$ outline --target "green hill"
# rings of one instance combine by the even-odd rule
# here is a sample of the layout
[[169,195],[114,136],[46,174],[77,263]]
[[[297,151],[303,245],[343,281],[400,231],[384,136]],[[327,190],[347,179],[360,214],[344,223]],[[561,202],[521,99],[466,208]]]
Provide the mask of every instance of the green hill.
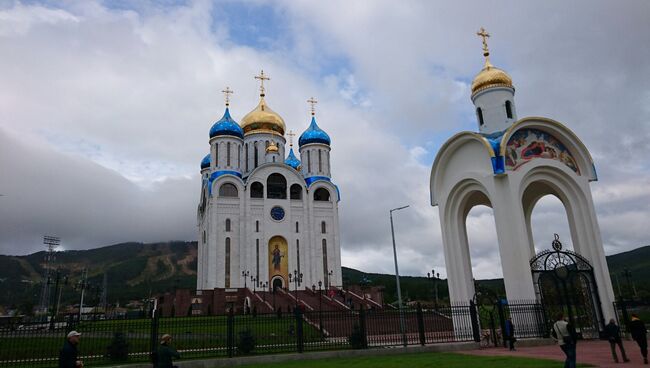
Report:
[[[137,300],[178,288],[194,288],[196,283],[197,242],[172,241],[163,243],[146,244],[140,243],[124,243],[88,250],[57,252],[55,264],[67,278],[63,286],[62,300],[65,304],[78,301],[79,291],[75,289],[84,268],[89,270],[89,280],[92,286],[87,294],[86,302],[92,305],[98,302],[104,273],[107,277],[108,303]],[[0,295],[0,306],[18,306],[38,303],[42,283],[44,251],[25,256],[0,256],[0,285],[3,291]],[[631,273],[631,280],[635,285],[639,296],[648,299],[650,295],[650,245],[607,257],[616,294],[619,284],[623,294],[630,295],[628,283],[622,272],[627,268]],[[354,269],[343,267],[344,285],[355,284],[365,284],[385,287],[385,301],[390,302],[396,299],[395,276],[390,274],[367,273]],[[400,279],[404,300],[433,300],[433,282],[425,277],[403,276]],[[503,279],[477,281],[480,287],[493,290],[500,295],[504,294]],[[438,286],[439,300],[448,299],[446,280],[441,280]]]

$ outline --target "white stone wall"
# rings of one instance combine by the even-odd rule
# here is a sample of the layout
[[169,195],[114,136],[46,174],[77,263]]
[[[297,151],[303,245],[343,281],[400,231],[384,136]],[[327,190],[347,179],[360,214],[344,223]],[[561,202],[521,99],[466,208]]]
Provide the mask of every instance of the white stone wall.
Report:
[[331,177],[330,162],[330,148],[328,145],[317,143],[312,143],[300,147],[301,173],[302,171],[303,176],[307,178],[313,176],[322,176]]
[[[481,108],[483,117],[484,125],[480,124],[478,114],[476,118],[479,131],[484,134],[490,134],[502,131],[511,126],[517,119],[514,98],[514,89],[506,87],[494,87],[478,92],[472,96],[472,100],[476,108]],[[511,107],[512,117],[508,118],[506,112],[506,101],[510,101]]]

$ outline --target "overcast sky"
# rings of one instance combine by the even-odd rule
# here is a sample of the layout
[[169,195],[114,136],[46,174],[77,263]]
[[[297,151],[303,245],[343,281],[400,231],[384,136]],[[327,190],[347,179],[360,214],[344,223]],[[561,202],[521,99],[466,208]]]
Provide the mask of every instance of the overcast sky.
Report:
[[[379,273],[393,270],[388,209],[408,204],[412,207],[394,214],[401,272],[421,276],[432,268],[446,275],[437,207],[429,206],[429,174],[437,149],[452,135],[463,130],[477,131],[469,85],[483,63],[480,40],[475,33],[483,25],[490,33],[491,61],[511,74],[516,90],[515,101],[519,117],[544,116],[560,121],[576,132],[592,153],[600,179],[591,185],[607,255],[650,244],[648,228],[650,209],[650,1],[437,2],[417,1],[258,1],[187,2],[170,0],[161,2],[97,1],[32,2],[0,1],[0,195],[0,254],[26,254],[43,249],[42,235],[60,235],[64,249],[85,249],[127,241],[196,240],[196,211],[200,189],[199,163],[208,151],[208,130],[223,113],[222,89],[229,85],[235,92],[230,110],[237,121],[257,105],[258,84],[252,77],[263,68],[272,78],[267,84],[267,102],[298,135],[309,125],[308,97],[317,97],[317,122],[332,138],[332,176],[341,191],[340,213],[342,265]],[[477,278],[502,276],[492,213],[486,206],[472,209],[468,221],[473,270]],[[536,249],[547,249],[556,231],[570,248],[566,214],[558,199],[546,196],[534,210],[533,223]]]

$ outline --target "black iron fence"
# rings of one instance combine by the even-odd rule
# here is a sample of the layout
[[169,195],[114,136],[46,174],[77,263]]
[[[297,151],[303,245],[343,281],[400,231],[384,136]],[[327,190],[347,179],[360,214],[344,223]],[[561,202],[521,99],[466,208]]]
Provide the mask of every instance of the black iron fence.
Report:
[[[629,323],[631,320],[633,314],[637,315],[641,320],[645,322],[646,326],[650,328],[650,301],[646,300],[626,300],[622,299],[613,303],[616,314],[616,320],[622,331],[626,333],[629,331]],[[609,321],[605,321],[606,324]]]
[[501,331],[504,318],[511,317],[519,327],[519,337],[543,337],[546,330],[541,305],[533,303],[522,303],[498,306],[495,323],[490,326],[479,313],[480,307],[471,303],[462,305],[443,306],[432,309],[415,308],[401,311],[377,309],[366,310],[308,311],[297,310],[290,313],[177,317],[176,318],[86,319],[79,320],[78,316],[69,316],[47,322],[28,322],[12,321],[0,326],[0,367],[56,367],[59,351],[69,331],[76,330],[82,333],[79,349],[80,357],[87,366],[129,362],[150,362],[151,352],[156,350],[162,335],[169,334],[173,336],[172,344],[184,359],[191,359],[279,353],[342,349],[362,349],[385,346],[420,345],[450,342],[481,341],[483,330]]

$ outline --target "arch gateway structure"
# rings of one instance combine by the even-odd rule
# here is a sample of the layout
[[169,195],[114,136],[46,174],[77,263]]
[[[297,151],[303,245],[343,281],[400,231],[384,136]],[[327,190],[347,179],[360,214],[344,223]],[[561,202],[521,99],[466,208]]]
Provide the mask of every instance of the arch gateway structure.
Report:
[[[265,100],[264,81],[269,79],[263,72],[256,78],[262,82],[259,104],[237,123],[230,115],[228,95],[233,92],[226,88],[226,108],[223,117],[214,123],[209,134],[210,151],[201,162],[202,185],[197,213],[199,235],[197,265],[197,290],[224,290],[231,293],[243,289],[256,290],[294,289],[302,290],[321,283],[325,288],[342,285],[339,237],[338,206],[339,197],[338,189],[331,179],[330,156],[330,136],[316,124],[313,106],[311,122],[299,138],[299,159],[294,152],[292,141],[286,152],[285,125],[283,118],[269,107]],[[291,276],[302,275],[297,282],[291,282]],[[244,290],[242,295],[253,295]]]
[[[443,144],[436,157],[431,170],[430,185],[431,204],[439,209],[451,302],[468,302],[475,294],[466,225],[467,215],[474,206],[485,205],[493,209],[507,300],[537,300],[543,303],[555,303],[544,291],[543,277],[539,277],[539,257],[536,256],[531,227],[531,214],[538,200],[547,195],[553,195],[561,201],[566,211],[574,249],[581,263],[593,276],[593,285],[581,291],[590,294],[587,302],[601,327],[603,319],[614,317],[613,303],[614,296],[589,183],[598,180],[591,155],[585,146],[571,130],[558,121],[542,117],[517,118],[512,80],[507,74],[490,63],[486,40],[487,34],[482,30],[485,65],[473,81],[471,99],[475,106],[479,132],[459,132]],[[577,266],[559,265],[558,269],[569,270]],[[571,302],[560,297],[558,303]]]

